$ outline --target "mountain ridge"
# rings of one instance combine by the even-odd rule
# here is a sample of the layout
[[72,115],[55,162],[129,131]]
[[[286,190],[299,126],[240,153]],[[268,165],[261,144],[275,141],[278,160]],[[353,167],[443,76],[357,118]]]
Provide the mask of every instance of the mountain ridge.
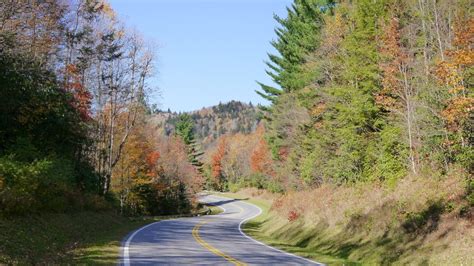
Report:
[[221,136],[227,134],[238,134],[236,133],[248,134],[255,131],[260,120],[259,115],[259,107],[254,105],[250,102],[249,104],[236,100],[232,100],[225,103],[220,103],[214,106],[204,107],[200,109],[186,112],[177,112],[156,110],[150,119],[151,122],[160,133],[166,136],[172,135],[175,131],[175,127],[179,116],[185,113],[190,115],[194,123],[193,131],[197,140],[202,146],[207,146]]

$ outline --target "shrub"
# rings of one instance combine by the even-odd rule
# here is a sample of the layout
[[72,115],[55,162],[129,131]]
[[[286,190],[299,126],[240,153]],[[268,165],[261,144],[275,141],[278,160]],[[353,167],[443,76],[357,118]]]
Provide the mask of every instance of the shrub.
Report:
[[167,215],[188,213],[191,209],[191,202],[187,195],[186,185],[181,182],[175,182],[171,184],[151,183],[139,184],[133,187],[131,192],[126,201],[125,207],[125,212],[130,215]]
[[77,174],[74,163],[69,160],[50,157],[36,160],[32,162],[25,162],[17,160],[14,155],[0,157],[0,208],[2,213],[9,215],[16,215],[40,211],[64,212],[76,209],[82,209],[89,205],[96,205],[92,203],[85,203],[89,200],[78,189],[75,181]]

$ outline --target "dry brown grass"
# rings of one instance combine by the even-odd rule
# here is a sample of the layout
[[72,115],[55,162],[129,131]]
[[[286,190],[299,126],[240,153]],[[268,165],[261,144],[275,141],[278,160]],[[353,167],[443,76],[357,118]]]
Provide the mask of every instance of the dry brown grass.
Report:
[[460,217],[460,209],[467,204],[464,200],[466,182],[465,174],[455,171],[449,178],[407,177],[392,188],[379,184],[368,183],[355,185],[337,186],[327,184],[313,190],[293,192],[282,195],[277,195],[254,189],[246,189],[240,193],[272,202],[271,219],[261,224],[261,230],[265,234],[307,249],[322,249],[329,255],[339,256],[347,260],[375,264],[415,264],[426,263],[436,265],[474,265],[474,230],[472,217]]

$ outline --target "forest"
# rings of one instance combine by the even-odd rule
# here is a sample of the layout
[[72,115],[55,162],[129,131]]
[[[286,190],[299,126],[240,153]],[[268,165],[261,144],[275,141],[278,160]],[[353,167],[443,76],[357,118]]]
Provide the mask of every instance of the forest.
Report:
[[[365,234],[367,246],[350,246],[353,251],[341,256],[351,261],[361,262],[366,257],[376,264],[394,263],[401,258],[391,254],[414,255],[413,251],[392,246],[380,251],[386,239],[422,246],[427,257],[437,253],[447,260],[464,257],[473,250],[460,244],[460,238],[471,233],[474,209],[474,120],[474,24],[471,1],[391,0],[294,0],[285,17],[274,16],[278,25],[272,45],[277,53],[268,54],[267,73],[277,86],[258,82],[256,91],[269,104],[256,106],[235,102],[226,103],[193,112],[180,114],[156,110],[149,100],[157,90],[150,80],[157,74],[155,45],[120,20],[110,5],[102,0],[1,1],[0,11],[0,219],[12,219],[45,213],[111,212],[124,217],[135,217],[192,213],[198,208],[197,193],[204,190],[249,193],[254,197],[270,197],[273,222],[259,224],[264,233],[283,241],[297,241],[290,236],[277,233],[289,230],[315,239],[308,249],[329,247],[326,255],[340,254],[339,249],[365,241],[351,237]],[[430,246],[428,240],[442,234],[443,225],[457,229],[444,232],[451,237]],[[13,262],[3,257],[0,243],[0,262]],[[365,247],[376,251],[371,255],[363,252]],[[447,242],[451,248],[440,249]],[[462,243],[474,243],[472,238]]]
[[271,42],[277,53],[268,55],[267,72],[277,86],[260,83],[257,93],[271,103],[267,106],[260,106],[261,121],[257,130],[251,134],[228,134],[220,137],[205,159],[204,171],[208,188],[235,192],[270,202],[270,216],[249,225],[252,235],[281,247],[286,243],[287,250],[317,259],[326,256],[334,263],[405,264],[462,264],[472,262],[472,224],[474,200],[474,179],[473,120],[474,116],[473,63],[474,20],[470,1],[385,0],[333,1],[295,0],[287,10],[287,17],[274,16],[279,25],[275,30],[276,38]]
[[[279,55],[269,54],[267,73],[273,78],[278,88],[262,84],[257,93],[272,103],[262,107],[262,151],[254,150],[254,164],[264,163],[270,167],[252,172],[264,176],[265,188],[271,187],[281,191],[317,187],[324,183],[337,184],[348,184],[360,182],[382,182],[390,187],[408,175],[442,177],[458,170],[467,174],[473,170],[472,127],[473,98],[472,93],[472,51],[473,25],[468,1],[432,3],[428,1],[360,1],[353,3],[342,1],[315,4],[311,1],[295,1],[286,18],[275,17],[281,26],[275,30],[278,38],[272,42]],[[242,178],[253,173],[247,172]]]
[[173,160],[179,158],[187,158],[187,148],[180,136],[156,137],[152,129],[146,126],[151,110],[147,99],[154,91],[148,80],[156,73],[154,47],[135,30],[129,29],[117,17],[110,5],[103,1],[14,1],[2,2],[0,20],[1,89],[0,164],[0,210],[3,215],[19,215],[45,211],[56,212],[118,208],[121,213],[131,215],[181,213],[189,212],[193,205],[191,194],[198,188],[199,180],[197,171],[188,160]]

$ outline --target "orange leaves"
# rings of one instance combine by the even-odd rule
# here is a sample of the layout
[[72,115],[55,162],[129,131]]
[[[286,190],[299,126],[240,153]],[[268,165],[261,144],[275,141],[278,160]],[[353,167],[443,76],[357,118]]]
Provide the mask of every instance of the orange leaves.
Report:
[[251,168],[253,172],[258,173],[271,175],[273,173],[272,168],[272,160],[268,145],[266,141],[265,141],[262,136],[258,144],[254,150],[251,156]]
[[321,116],[323,114],[327,107],[325,102],[320,102],[314,106],[310,111],[312,116],[315,117]]
[[214,153],[211,158],[212,176],[214,179],[218,178],[222,176],[222,160],[224,157],[226,153],[227,149],[227,141],[225,136],[220,138],[217,149]]
[[157,167],[158,160],[160,157],[160,153],[157,151],[151,151],[146,157],[146,161],[148,168],[147,176],[152,177],[157,176],[158,174],[156,170],[156,165]]
[[472,48],[474,37],[474,18],[456,23],[455,30],[455,36],[453,44],[456,48],[446,51],[448,59],[438,63],[435,74],[441,84],[445,85],[451,97],[446,102],[446,108],[440,113],[446,120],[448,129],[455,132],[460,131],[464,123],[469,119],[469,115],[474,111],[474,99],[466,89],[464,80],[465,78],[465,70],[474,64],[474,52]]
[[474,97],[469,97],[459,96],[461,97],[456,97],[448,101],[447,107],[443,110],[441,114],[446,120],[448,124],[448,128],[452,131],[456,131],[460,130],[460,127],[463,122],[468,119],[470,114],[474,111]]
[[383,56],[387,57],[389,59],[393,60],[395,64],[399,64],[402,60],[406,59],[406,55],[402,50],[400,45],[400,41],[399,20],[396,18],[392,18],[389,25],[385,27],[383,36],[382,37],[382,44],[380,50]]
[[388,110],[400,108],[400,103],[396,100],[400,97],[403,86],[401,80],[401,75],[404,74],[409,59],[407,54],[403,49],[400,43],[400,37],[399,22],[397,18],[392,18],[389,24],[384,28],[384,33],[381,39],[380,52],[384,61],[380,65],[380,69],[382,70],[383,74],[382,82],[383,88],[379,93],[374,96],[377,104]]
[[462,49],[470,49],[468,48],[472,46],[472,43],[474,39],[474,18],[471,18],[466,21],[460,21],[456,23],[455,30],[455,37],[453,43],[456,46]]
[[151,151],[147,156],[146,160],[148,165],[154,167],[156,165],[157,161],[160,157],[160,153],[157,151]]

